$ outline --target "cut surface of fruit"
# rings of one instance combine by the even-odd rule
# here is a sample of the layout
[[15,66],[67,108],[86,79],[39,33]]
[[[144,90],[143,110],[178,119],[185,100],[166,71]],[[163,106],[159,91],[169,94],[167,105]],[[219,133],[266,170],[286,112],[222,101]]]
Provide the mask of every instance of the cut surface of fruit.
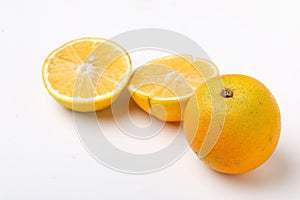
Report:
[[129,55],[121,46],[112,41],[100,38],[82,38],[67,43],[52,52],[46,59],[43,66],[42,72],[44,84],[51,96],[61,104],[69,109],[82,112],[87,112],[99,110],[109,106],[112,102],[119,94],[128,82],[131,74],[131,61]]
[[210,61],[198,58],[194,58],[189,55],[173,55],[150,61],[136,70],[130,81],[128,88],[134,101],[145,111],[158,118],[161,120],[174,122],[182,120],[182,112],[188,99],[192,96],[195,89],[201,85],[205,80],[218,75],[218,68]]

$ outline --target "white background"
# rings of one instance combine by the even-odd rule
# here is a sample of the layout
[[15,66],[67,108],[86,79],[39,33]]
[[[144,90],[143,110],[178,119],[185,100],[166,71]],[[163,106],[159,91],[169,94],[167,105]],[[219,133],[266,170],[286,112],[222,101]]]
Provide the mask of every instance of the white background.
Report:
[[[1,94],[0,157],[0,199],[6,200],[21,199],[71,199],[75,200],[84,199],[205,199],[299,199],[300,171],[300,146],[299,109],[300,95],[299,61],[300,43],[300,5],[298,0],[229,0],[225,1],[219,0],[180,0],[153,0],[91,1],[52,0],[47,2],[38,0],[16,1],[0,0],[0,90]],[[46,56],[55,48],[72,39],[91,36],[109,38],[128,30],[147,27],[169,29],[183,34],[191,38],[204,48],[215,63],[219,66],[221,74],[232,73],[241,73],[255,77],[264,83],[272,92],[278,101],[282,114],[282,135],[277,149],[269,161],[255,171],[243,175],[233,176],[223,175],[212,171],[203,165],[191,151],[187,151],[181,159],[171,166],[156,173],[141,175],[132,175],[117,172],[105,167],[92,158],[82,146],[74,127],[72,113],[58,105],[48,94],[43,85],[41,77],[41,67]]]

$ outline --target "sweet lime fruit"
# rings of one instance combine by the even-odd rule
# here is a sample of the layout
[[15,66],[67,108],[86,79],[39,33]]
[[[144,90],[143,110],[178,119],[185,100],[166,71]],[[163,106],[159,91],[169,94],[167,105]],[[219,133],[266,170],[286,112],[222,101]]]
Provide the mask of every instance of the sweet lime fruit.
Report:
[[98,38],[81,38],[69,42],[58,48],[48,55],[43,65],[42,72],[42,76],[45,87],[51,96],[62,105],[71,110],[82,112],[88,112],[100,110],[109,106],[116,98],[127,84],[131,74],[131,61],[129,55],[121,46],[114,42],[106,39]]
[[280,135],[281,123],[280,111],[277,103],[274,97],[265,85],[259,81],[251,77],[243,75],[234,74],[232,75],[224,75],[210,79],[196,90],[195,95],[191,98],[186,107],[184,114],[184,131],[191,148],[206,165],[216,171],[228,174],[238,174],[250,171],[262,165],[272,154],[277,146]]
[[137,69],[130,80],[128,88],[132,98],[137,104],[140,107],[145,111],[161,120],[171,122],[177,122],[182,120],[183,111],[187,102],[192,95],[196,88],[200,86],[204,81],[219,74],[218,68],[211,62],[207,60],[193,57],[189,55],[172,55],[150,61]]

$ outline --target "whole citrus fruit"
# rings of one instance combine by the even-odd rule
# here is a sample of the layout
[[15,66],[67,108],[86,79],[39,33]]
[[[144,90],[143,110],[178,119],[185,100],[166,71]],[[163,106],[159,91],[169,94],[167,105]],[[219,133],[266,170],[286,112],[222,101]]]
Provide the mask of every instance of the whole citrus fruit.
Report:
[[229,174],[237,174],[247,172],[256,168],[265,162],[271,156],[277,145],[280,135],[281,124],[280,111],[275,99],[269,90],[262,83],[255,79],[244,75],[223,75],[209,80],[195,91],[195,95],[191,98],[186,107],[184,115],[184,131],[192,149],[205,164],[216,171]]

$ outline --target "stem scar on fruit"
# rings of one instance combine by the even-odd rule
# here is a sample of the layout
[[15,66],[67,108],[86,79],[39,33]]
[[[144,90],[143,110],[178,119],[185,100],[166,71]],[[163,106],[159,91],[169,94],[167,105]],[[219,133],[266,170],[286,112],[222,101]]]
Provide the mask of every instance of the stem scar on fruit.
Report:
[[225,98],[229,98],[233,97],[233,93],[234,94],[232,90],[228,88],[224,88],[223,90],[222,88],[221,95],[222,96]]

